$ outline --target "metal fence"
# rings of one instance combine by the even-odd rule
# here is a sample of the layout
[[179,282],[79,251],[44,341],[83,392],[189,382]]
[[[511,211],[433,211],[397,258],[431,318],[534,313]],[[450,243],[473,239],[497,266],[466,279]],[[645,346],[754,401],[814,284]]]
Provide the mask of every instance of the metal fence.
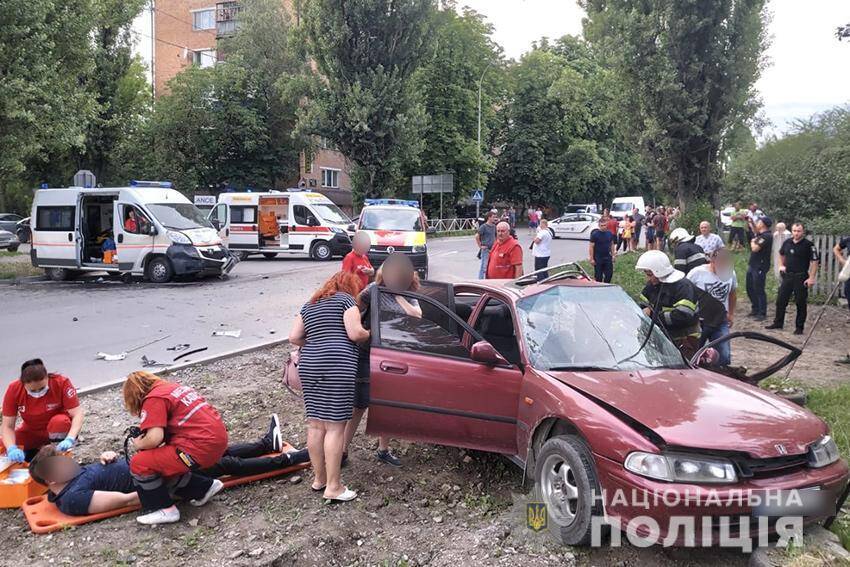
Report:
[[435,229],[437,233],[448,232],[474,230],[478,229],[478,219],[472,218],[456,218],[452,219],[428,219],[428,227]]
[[[834,246],[840,241],[841,236],[823,235],[813,235],[812,239],[820,255],[820,264],[816,283],[813,289],[813,294],[827,296],[832,290],[838,281],[838,277],[841,267],[835,257],[833,251]],[[840,297],[844,297],[844,290],[842,285],[838,292]]]

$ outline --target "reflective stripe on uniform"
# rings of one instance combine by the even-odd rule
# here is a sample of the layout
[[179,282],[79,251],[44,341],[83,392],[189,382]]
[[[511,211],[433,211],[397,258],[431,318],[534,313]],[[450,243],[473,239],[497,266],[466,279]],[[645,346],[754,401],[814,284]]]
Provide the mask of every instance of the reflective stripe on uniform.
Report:
[[202,402],[189,411],[185,417],[179,421],[177,425],[180,426],[184,425],[191,417],[193,415],[199,410],[204,407],[208,405],[207,402]]

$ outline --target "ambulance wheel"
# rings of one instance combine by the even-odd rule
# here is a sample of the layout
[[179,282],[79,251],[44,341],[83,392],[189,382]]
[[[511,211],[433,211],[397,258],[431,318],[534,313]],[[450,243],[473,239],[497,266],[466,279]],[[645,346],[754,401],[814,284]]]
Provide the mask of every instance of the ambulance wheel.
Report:
[[317,260],[326,261],[331,260],[333,256],[332,251],[330,247],[327,242],[320,241],[314,244],[311,250],[311,255],[313,259]]
[[264,258],[268,259],[269,260],[276,258],[278,254],[277,253],[273,253],[267,252],[268,253],[263,253]]
[[146,276],[149,281],[153,283],[167,283],[173,278],[173,270],[169,261],[166,257],[158,256],[149,261],[146,267]]
[[65,281],[71,278],[73,274],[70,270],[63,268],[45,268],[46,277],[52,281],[58,282]]

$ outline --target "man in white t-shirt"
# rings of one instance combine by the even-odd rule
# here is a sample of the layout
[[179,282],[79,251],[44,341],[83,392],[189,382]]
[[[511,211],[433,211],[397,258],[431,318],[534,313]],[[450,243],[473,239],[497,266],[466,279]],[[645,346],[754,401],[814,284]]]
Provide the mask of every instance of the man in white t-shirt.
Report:
[[[534,271],[541,270],[547,267],[550,260],[552,235],[548,227],[548,220],[540,218],[539,226],[532,245],[532,251],[534,259]],[[537,281],[541,281],[549,276],[548,272],[544,271],[536,275]]]
[[[690,271],[687,276],[696,286],[722,303],[726,309],[728,319],[721,325],[714,327],[703,325],[700,343],[701,345],[728,335],[733,324],[736,308],[738,283],[731,256],[726,248],[718,248],[711,255],[709,264],[697,267]],[[724,342],[716,347],[719,355],[719,364],[723,366],[731,365],[731,347],[729,342]]]
[[695,243],[701,247],[707,256],[711,256],[715,250],[725,247],[725,245],[721,237],[716,234],[711,232],[711,224],[707,221],[702,221],[699,226],[700,234],[696,236]]

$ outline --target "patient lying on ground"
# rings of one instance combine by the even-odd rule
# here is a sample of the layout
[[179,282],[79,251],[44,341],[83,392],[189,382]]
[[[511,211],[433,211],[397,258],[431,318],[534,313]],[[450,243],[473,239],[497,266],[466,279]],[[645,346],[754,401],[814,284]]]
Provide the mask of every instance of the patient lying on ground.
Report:
[[[106,512],[120,508],[139,505],[139,501],[127,461],[115,452],[109,451],[102,453],[100,462],[82,466],[68,456],[58,452],[53,445],[47,445],[40,450],[30,463],[30,473],[33,479],[49,488],[48,498],[66,515],[79,516]],[[220,460],[213,467],[201,471],[205,476],[216,477],[228,475],[239,476],[255,475],[282,469],[310,460],[306,449],[284,453],[280,452],[283,445],[280,434],[279,421],[274,415],[266,436],[251,442],[231,445]],[[280,454],[268,456],[276,452]]]

